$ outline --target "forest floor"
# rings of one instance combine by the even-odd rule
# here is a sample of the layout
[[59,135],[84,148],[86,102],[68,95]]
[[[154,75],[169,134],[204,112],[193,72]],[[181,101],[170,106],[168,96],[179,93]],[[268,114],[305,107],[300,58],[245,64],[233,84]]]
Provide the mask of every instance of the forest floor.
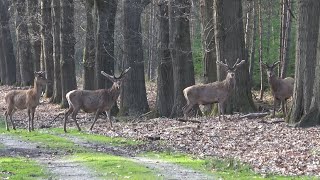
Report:
[[[134,149],[129,151],[142,151],[144,147],[148,150],[156,150],[169,149],[194,155],[201,157],[211,157],[232,158],[248,164],[257,172],[261,174],[268,174],[272,173],[284,175],[313,175],[320,176],[320,127],[304,128],[294,128],[289,126],[279,118],[258,118],[252,119],[240,118],[240,115],[227,115],[225,120],[219,120],[215,117],[207,117],[193,118],[202,123],[184,122],[173,119],[163,118],[147,119],[136,117],[132,117],[128,118],[124,121],[122,117],[115,117],[116,121],[111,129],[107,121],[100,119],[97,122],[92,132],[98,134],[114,137],[123,137],[149,141],[150,143],[138,150]],[[45,128],[62,127],[63,121],[61,117],[54,119],[59,113],[65,111],[57,105],[50,104],[44,99],[36,110],[35,128]],[[83,130],[88,130],[92,122],[93,114],[85,114],[80,112],[77,117],[79,123]],[[17,128],[27,128],[27,117],[26,110],[16,112],[14,116]],[[3,113],[5,106],[3,99],[6,92],[13,88],[6,86],[0,86],[0,109]],[[149,89],[148,97],[150,104],[154,106],[154,95],[155,89]],[[70,128],[76,126],[70,120],[66,127]],[[166,143],[157,143],[158,138]]]

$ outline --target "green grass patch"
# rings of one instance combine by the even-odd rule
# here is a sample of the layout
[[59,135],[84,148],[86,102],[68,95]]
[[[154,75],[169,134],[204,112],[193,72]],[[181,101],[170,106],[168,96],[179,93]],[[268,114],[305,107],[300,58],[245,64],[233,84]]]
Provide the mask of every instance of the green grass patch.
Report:
[[37,179],[48,179],[48,175],[46,174],[46,170],[44,169],[39,165],[35,162],[28,159],[22,158],[1,157],[0,158],[0,179],[20,180]]
[[[118,137],[110,137],[102,135],[95,134],[91,134],[87,132],[81,131],[80,133],[78,130],[74,129],[70,129],[67,134],[73,136],[92,142],[98,143],[111,145],[114,146],[132,146],[141,144],[144,142],[136,140]],[[56,129],[51,129],[50,128],[49,133],[51,132],[60,134],[64,134],[64,133],[62,129],[54,128]]]
[[169,162],[178,164],[182,166],[203,172],[203,173],[212,174],[221,178],[225,180],[231,180],[238,179],[236,180],[258,179],[267,179],[274,180],[272,179],[283,180],[288,179],[292,180],[292,179],[296,180],[301,179],[306,180],[315,179],[312,177],[306,177],[308,176],[298,177],[273,175],[273,174],[262,175],[255,173],[249,165],[233,159],[220,159],[216,158],[202,159],[196,158],[189,155],[176,153],[166,152],[161,153],[152,153],[142,154],[146,157],[160,159]]
[[71,159],[75,160],[86,165],[90,168],[94,169],[96,171],[100,174],[111,179],[135,179],[139,180],[148,179],[159,179],[153,171],[139,164],[133,162],[123,157],[116,156],[99,153],[82,153],[71,156]]

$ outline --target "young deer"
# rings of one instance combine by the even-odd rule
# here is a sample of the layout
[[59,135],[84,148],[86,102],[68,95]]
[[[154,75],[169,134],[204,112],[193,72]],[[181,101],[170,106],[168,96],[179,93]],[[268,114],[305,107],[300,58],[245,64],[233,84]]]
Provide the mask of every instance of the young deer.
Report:
[[45,76],[45,72],[40,71],[38,72],[34,72],[35,76],[34,83],[34,87],[30,89],[26,90],[12,90],[5,95],[5,101],[7,105],[7,110],[6,108],[5,114],[6,130],[9,131],[8,120],[7,120],[9,115],[12,126],[12,127],[15,131],[15,125],[12,119],[12,117],[14,113],[17,109],[21,110],[23,109],[27,109],[29,119],[28,120],[28,128],[29,132],[34,129],[34,125],[33,123],[34,119],[34,115],[36,108],[39,104],[39,100],[41,95],[43,86],[47,84],[49,82],[48,81]]
[[80,109],[87,113],[95,112],[94,120],[90,128],[91,131],[93,127],[98,118],[99,114],[106,111],[107,116],[110,122],[110,127],[112,124],[110,113],[111,109],[116,101],[120,93],[120,87],[125,75],[130,69],[130,67],[123,71],[119,77],[112,76],[105,73],[105,72],[101,71],[102,76],[103,75],[113,82],[112,87],[108,89],[88,90],[72,90],[65,95],[69,105],[69,109],[65,112],[64,119],[64,132],[66,132],[66,123],[69,115],[72,114],[72,117],[79,131],[82,131],[77,122],[76,116]]
[[224,120],[224,104],[230,95],[236,82],[235,79],[235,72],[239,66],[240,66],[245,63],[245,60],[242,60],[239,64],[239,59],[237,59],[236,63],[231,67],[227,64],[227,60],[225,63],[218,61],[217,60],[217,64],[218,64],[225,68],[227,72],[226,79],[222,81],[217,81],[212,83],[195,85],[185,88],[183,91],[184,96],[187,102],[187,103],[183,108],[183,110],[185,118],[187,117],[187,113],[191,110],[193,106],[197,104],[199,105],[203,105],[215,103],[218,103],[219,111],[219,121],[220,119],[221,112]]
[[281,62],[279,61],[277,62],[275,62],[271,65],[267,65],[269,64],[262,63],[262,66],[266,69],[268,78],[268,81],[270,85],[273,97],[274,97],[273,112],[272,117],[274,117],[275,116],[276,100],[278,100],[281,102],[282,106],[282,110],[284,115],[286,116],[287,112],[287,107],[286,100],[290,98],[293,94],[294,83],[294,79],[290,77],[284,78],[285,79],[278,78],[276,74],[274,72],[274,68]]

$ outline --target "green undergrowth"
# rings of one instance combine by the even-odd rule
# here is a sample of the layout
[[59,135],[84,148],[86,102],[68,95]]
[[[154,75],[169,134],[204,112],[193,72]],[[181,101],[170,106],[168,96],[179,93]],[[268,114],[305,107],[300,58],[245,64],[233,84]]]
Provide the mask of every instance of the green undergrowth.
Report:
[[0,179],[20,180],[43,179],[48,179],[48,175],[46,174],[46,170],[44,169],[39,165],[35,162],[31,160],[23,158],[2,157],[0,157]]
[[258,174],[254,172],[250,166],[234,159],[228,159],[210,158],[202,159],[196,158],[186,154],[166,152],[156,153],[152,152],[141,155],[151,158],[159,159],[165,161],[173,163],[189,168],[200,171],[204,173],[211,174],[218,176],[222,179],[227,180],[232,180],[236,179],[238,180],[257,179],[284,180],[288,179],[293,180],[299,180],[297,179],[308,180],[314,179],[316,178],[306,176],[300,177],[282,176],[270,174],[264,175]]
[[[132,146],[141,144],[144,142],[136,140],[118,137],[110,137],[102,135],[89,133],[90,132],[81,131],[79,132],[78,130],[74,129],[70,129],[67,134],[68,135],[83,139],[84,140],[97,143],[106,144],[114,146]],[[62,129],[54,128],[55,129],[51,129],[47,132],[51,133],[58,134],[64,134],[63,130]]]
[[117,156],[110,155],[99,153],[77,153],[79,154],[72,155],[70,158],[84,164],[90,168],[93,169],[99,173],[101,173],[104,177],[108,177],[110,179],[134,179],[138,180],[149,179],[158,179],[156,175],[152,170],[146,167],[131,161],[126,158]]

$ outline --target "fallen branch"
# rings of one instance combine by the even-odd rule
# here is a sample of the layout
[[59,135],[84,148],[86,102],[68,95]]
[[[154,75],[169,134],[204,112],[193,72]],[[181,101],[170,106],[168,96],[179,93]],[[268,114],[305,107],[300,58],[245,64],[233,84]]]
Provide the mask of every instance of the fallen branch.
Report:
[[267,112],[263,113],[251,113],[244,115],[243,115],[238,118],[242,118],[240,119],[245,118],[251,119],[255,118],[259,118],[267,116],[269,113]]
[[262,121],[259,121],[259,123],[272,124],[281,123],[286,121],[283,120],[277,120],[269,122],[264,120],[260,120]]
[[180,118],[175,120],[182,122],[186,122],[199,123],[200,125],[201,121],[188,119],[182,119]]

